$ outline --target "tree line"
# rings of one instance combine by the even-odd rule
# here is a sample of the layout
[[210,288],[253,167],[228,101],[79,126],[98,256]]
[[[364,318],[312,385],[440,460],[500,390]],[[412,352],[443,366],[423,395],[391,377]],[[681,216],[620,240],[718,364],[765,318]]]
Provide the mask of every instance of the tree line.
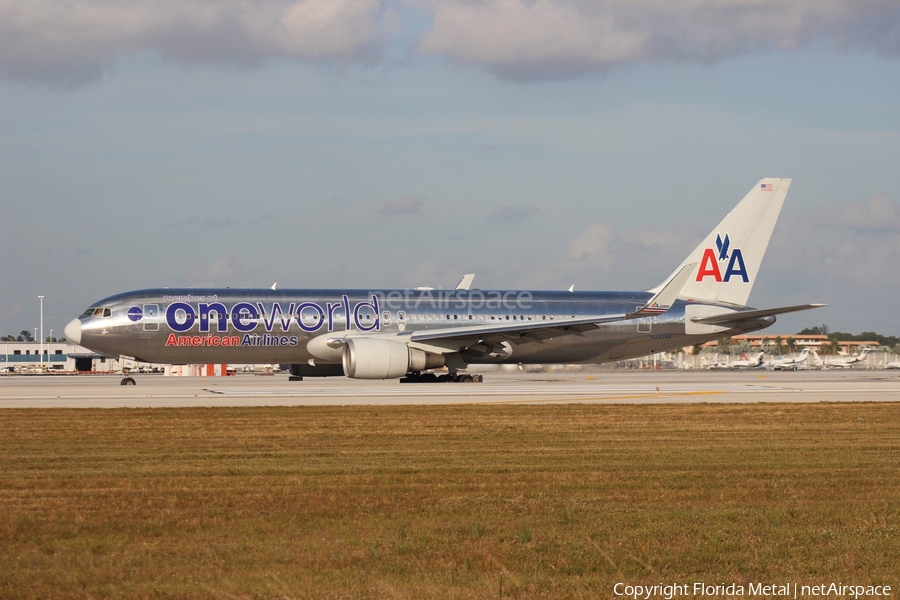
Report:
[[874,332],[866,331],[856,335],[844,332],[831,332],[829,328],[826,324],[803,329],[798,335],[827,335],[831,343],[837,348],[838,342],[845,341],[878,341],[880,348],[893,349],[895,352],[900,351],[900,337],[896,336],[886,336]]
[[[0,341],[5,342],[34,342],[35,340],[33,334],[27,330],[22,330],[18,336],[12,335],[7,335],[1,338]],[[65,343],[67,338],[61,337],[61,338],[46,336],[45,343]]]

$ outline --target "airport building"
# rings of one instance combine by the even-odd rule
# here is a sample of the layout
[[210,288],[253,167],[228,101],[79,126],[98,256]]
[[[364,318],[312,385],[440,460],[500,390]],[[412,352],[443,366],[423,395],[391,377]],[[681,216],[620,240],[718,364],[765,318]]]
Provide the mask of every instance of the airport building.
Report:
[[98,373],[119,372],[123,368],[161,368],[165,365],[135,365],[133,361],[126,361],[123,365],[119,359],[102,355],[81,346],[66,342],[5,342],[0,342],[0,371],[7,373],[68,372],[93,372]]
[[[736,344],[746,343],[752,348],[766,351],[768,353],[777,353],[776,342],[780,336],[782,346],[786,346],[788,339],[792,339],[797,352],[803,348],[819,351],[824,344],[829,344],[832,340],[826,335],[799,334],[791,335],[779,335],[744,334],[734,336],[729,339]],[[863,347],[868,347],[874,350],[878,348],[880,344],[876,341],[838,341],[840,355],[857,355]],[[703,348],[716,348],[720,342],[712,341],[703,345]]]
[[[221,376],[232,374],[234,370],[223,364],[171,365],[144,363],[129,359],[105,356],[78,345],[66,342],[25,342],[3,341],[0,350],[0,374],[27,374],[49,372],[118,373],[125,369],[135,372],[151,372],[174,376]],[[274,366],[268,365],[268,372],[272,371]],[[248,371],[261,370],[254,367]]]

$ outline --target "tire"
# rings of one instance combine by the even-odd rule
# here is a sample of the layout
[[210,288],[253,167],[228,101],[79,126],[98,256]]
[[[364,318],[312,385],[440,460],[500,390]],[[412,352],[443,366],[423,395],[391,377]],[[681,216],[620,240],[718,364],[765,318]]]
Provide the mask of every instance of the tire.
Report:
[[126,386],[128,385],[132,385],[130,386],[136,385],[136,381],[131,377],[127,377],[123,378],[120,385]]

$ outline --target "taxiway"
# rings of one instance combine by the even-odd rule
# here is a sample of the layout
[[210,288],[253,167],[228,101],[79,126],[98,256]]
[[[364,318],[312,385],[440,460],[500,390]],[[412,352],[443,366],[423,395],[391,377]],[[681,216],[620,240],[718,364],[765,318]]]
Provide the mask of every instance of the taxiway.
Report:
[[700,403],[813,402],[881,402],[900,401],[900,373],[864,370],[837,371],[760,372],[670,371],[599,371],[588,373],[485,373],[485,382],[469,384],[401,384],[395,381],[370,381],[339,378],[289,382],[286,374],[262,375],[242,374],[230,377],[166,377],[158,375],[135,375],[137,386],[120,386],[121,375],[5,376],[0,379],[0,408],[87,408],[224,406],[387,405],[572,403]]

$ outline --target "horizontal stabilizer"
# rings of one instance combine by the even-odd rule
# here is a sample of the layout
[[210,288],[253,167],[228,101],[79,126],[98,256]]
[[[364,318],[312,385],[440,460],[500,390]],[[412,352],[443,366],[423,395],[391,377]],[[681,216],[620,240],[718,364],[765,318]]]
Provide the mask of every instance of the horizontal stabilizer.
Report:
[[757,319],[770,316],[818,308],[828,306],[825,304],[807,304],[792,306],[766,309],[739,311],[735,311],[708,316],[694,317],[690,320],[695,323],[711,325],[721,325],[734,323],[746,320]]
[[687,263],[669,277],[662,285],[660,290],[639,310],[628,316],[632,318],[656,315],[665,313],[672,305],[679,295],[698,263]]

